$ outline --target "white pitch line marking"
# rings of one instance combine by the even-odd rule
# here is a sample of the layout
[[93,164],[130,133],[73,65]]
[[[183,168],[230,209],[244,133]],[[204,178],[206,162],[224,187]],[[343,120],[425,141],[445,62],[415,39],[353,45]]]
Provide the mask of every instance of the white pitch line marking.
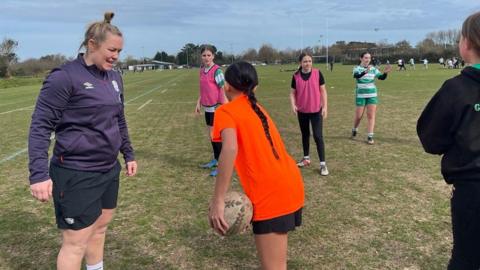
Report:
[[150,100],[149,100],[139,107],[137,110],[140,110],[153,101],[151,98]]
[[11,160],[20,155],[26,152],[27,152],[27,150],[29,149],[26,148],[22,149],[6,157],[1,160],[0,159],[0,164],[1,164],[7,161]]
[[[155,87],[144,93],[136,97],[129,100],[124,103],[126,105],[131,102],[138,99],[155,91],[162,88],[163,85],[158,85],[160,86]],[[168,82],[164,84],[167,85],[177,80],[181,77],[184,77],[180,75],[179,75]]]
[[27,106],[29,107],[25,107],[12,110],[3,112],[0,112],[0,115],[11,113],[13,112],[27,110],[32,108],[35,106]]

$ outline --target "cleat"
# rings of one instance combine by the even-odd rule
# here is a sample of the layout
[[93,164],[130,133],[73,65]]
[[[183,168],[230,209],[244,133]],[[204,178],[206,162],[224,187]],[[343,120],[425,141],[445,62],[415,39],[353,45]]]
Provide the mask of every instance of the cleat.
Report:
[[206,169],[210,169],[216,167],[217,167],[218,163],[219,162],[215,159],[212,159],[211,161],[205,164],[200,165],[200,167]]
[[329,173],[328,169],[326,165],[320,165],[320,173],[322,176],[326,176],[330,174]]
[[297,166],[301,168],[304,167],[309,166],[311,162],[310,159],[306,159],[304,158],[298,162],[297,165]]

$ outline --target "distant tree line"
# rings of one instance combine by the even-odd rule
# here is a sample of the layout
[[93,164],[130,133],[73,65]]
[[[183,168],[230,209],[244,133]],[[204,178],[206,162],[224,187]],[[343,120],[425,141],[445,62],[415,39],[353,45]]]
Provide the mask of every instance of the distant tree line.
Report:
[[[406,40],[393,43],[382,41],[376,43],[370,42],[338,41],[328,47],[328,59],[326,46],[311,46],[301,49],[290,49],[278,50],[270,44],[264,44],[257,49],[249,48],[239,54],[226,53],[216,49],[215,62],[221,65],[231,63],[238,60],[270,64],[279,64],[296,63],[298,55],[303,51],[313,54],[316,62],[334,61],[346,64],[357,63],[361,52],[368,51],[381,62],[388,60],[392,63],[400,58],[407,59],[413,58],[417,60],[427,59],[431,62],[436,61],[441,57],[445,58],[458,57],[458,40],[460,36],[460,30],[449,30],[428,33],[424,39],[413,46]],[[37,59],[33,58],[19,62],[16,52],[19,43],[13,39],[5,38],[0,45],[0,77],[21,76],[30,76],[43,75],[50,70],[68,60],[65,56],[59,54],[43,56]],[[164,51],[159,51],[151,58],[139,59],[129,55],[118,64],[123,67],[145,63],[155,60],[193,67],[198,67],[201,63],[201,44],[186,43],[176,55],[171,55]]]

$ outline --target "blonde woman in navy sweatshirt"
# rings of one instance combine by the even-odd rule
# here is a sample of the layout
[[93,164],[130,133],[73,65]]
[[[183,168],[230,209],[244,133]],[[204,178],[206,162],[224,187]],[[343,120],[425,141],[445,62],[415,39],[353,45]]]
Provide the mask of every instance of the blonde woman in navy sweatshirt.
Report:
[[446,81],[430,101],[424,110],[417,123],[417,133],[426,152],[434,154],[442,155],[441,170],[443,176],[447,183],[453,185],[451,204],[453,243],[451,258],[448,266],[449,270],[459,269],[463,270],[480,269],[480,11],[467,18],[463,24],[459,45],[460,54],[464,60],[473,65],[462,70],[460,75]]
[[[91,24],[87,30],[81,47],[85,47],[86,53],[78,55],[76,59],[53,70],[46,79],[40,92],[32,118],[29,137],[29,165],[31,194],[43,203],[53,197],[57,225],[62,234],[62,245],[57,258],[57,269],[80,269],[83,257],[89,269],[103,270],[103,254],[106,230],[116,208],[121,166],[117,158],[119,151],[124,155],[128,177],[136,174],[137,166],[129,138],[124,112],[123,82],[118,72],[112,70],[114,63],[118,60],[119,54],[123,47],[123,37],[119,29],[110,23],[114,13],[106,13],[104,21]],[[49,167],[48,160],[48,152],[51,133],[55,131],[55,144]]]

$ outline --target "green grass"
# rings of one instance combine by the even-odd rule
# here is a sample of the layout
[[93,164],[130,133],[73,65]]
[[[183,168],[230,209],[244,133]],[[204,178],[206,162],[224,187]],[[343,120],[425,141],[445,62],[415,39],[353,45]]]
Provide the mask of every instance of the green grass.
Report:
[[30,85],[38,84],[42,82],[44,78],[41,76],[38,76],[34,77],[13,77],[8,79],[0,78],[0,89],[7,88],[23,86]]
[[[324,125],[327,160],[331,176],[320,177],[317,165],[302,170],[306,194],[303,226],[289,236],[289,269],[445,269],[450,253],[451,241],[449,199],[450,189],[441,178],[439,170],[439,157],[424,154],[415,133],[416,121],[423,107],[444,80],[457,74],[458,70],[431,69],[391,73],[386,81],[377,82],[381,99],[378,108],[375,146],[369,146],[363,141],[366,136],[366,122],[362,121],[359,137],[355,142],[349,139],[354,110],[352,66],[335,66],[334,72],[325,72],[329,98],[329,115]],[[259,269],[253,238],[250,234],[222,239],[211,232],[207,223],[207,210],[215,182],[198,165],[210,159],[211,147],[207,140],[203,116],[195,116],[193,112],[198,93],[198,70],[174,70],[125,75],[128,126],[139,165],[138,177],[130,178],[122,177],[117,213],[108,233],[105,262],[108,269]],[[43,204],[31,199],[28,184],[27,155],[21,152],[26,146],[32,108],[41,85],[28,83],[23,86],[7,88],[0,86],[0,121],[2,142],[0,149],[0,269],[53,269],[60,242],[59,232],[55,227],[52,203]],[[290,109],[288,97],[292,72],[280,72],[295,67],[257,67],[260,77],[260,84],[257,94],[259,102],[265,106],[276,123],[291,155],[296,159],[301,157],[301,139],[297,121]],[[312,165],[319,164],[312,139]],[[234,181],[231,188],[240,189],[238,182]]]

